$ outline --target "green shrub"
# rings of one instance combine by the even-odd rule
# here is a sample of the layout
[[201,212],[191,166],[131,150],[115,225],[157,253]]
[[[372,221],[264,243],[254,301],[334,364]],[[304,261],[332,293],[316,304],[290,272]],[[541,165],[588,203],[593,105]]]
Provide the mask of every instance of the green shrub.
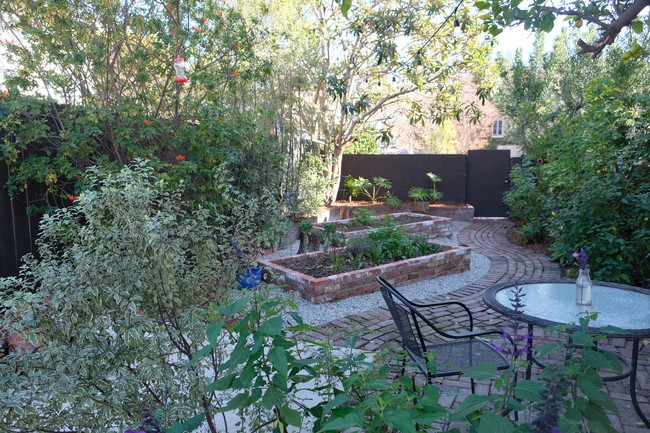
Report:
[[524,223],[519,232],[524,242],[536,242],[545,238],[546,234],[544,226],[544,217],[546,216],[544,212],[544,184],[540,185],[540,181],[537,174],[540,169],[536,166],[529,159],[524,159],[521,164],[514,166],[510,174],[510,179],[512,184],[511,188],[504,196],[504,201],[509,207],[509,216]]
[[372,253],[374,261],[380,261],[385,263],[433,254],[439,251],[439,246],[435,244],[429,244],[427,236],[415,235],[403,232],[394,227],[387,227],[367,234],[365,237],[374,243],[374,248]]
[[20,278],[0,280],[0,304],[6,312],[0,318],[0,329],[11,334],[16,333],[38,348],[35,352],[25,345],[0,361],[0,430],[70,430],[104,432],[127,429],[149,404],[158,406],[167,394],[172,396],[173,408],[168,414],[169,422],[183,420],[205,410],[201,392],[208,381],[204,376],[206,365],[187,365],[203,344],[206,314],[210,304],[228,303],[243,265],[254,259],[260,245],[258,223],[251,208],[261,202],[250,201],[230,209],[229,215],[211,213],[207,208],[186,206],[179,191],[167,189],[148,163],[139,162],[116,173],[104,173],[96,169],[89,170],[86,181],[89,186],[70,207],[58,210],[43,218],[38,241],[39,257],[27,257]]
[[[247,197],[255,197],[280,190],[283,179],[284,156],[273,138],[263,132],[250,115],[207,104],[191,110],[192,123],[165,118],[152,120],[137,105],[126,105],[110,109],[86,106],[54,106],[52,102],[30,97],[0,99],[0,128],[3,140],[0,157],[10,168],[11,173],[6,186],[10,197],[20,192],[34,181],[44,184],[48,189],[48,196],[42,201],[64,206],[68,195],[78,193],[88,186],[84,178],[85,170],[91,166],[101,166],[105,170],[120,171],[125,161],[143,158],[150,160],[150,164],[168,185],[180,188],[185,198],[205,207],[211,207],[220,212],[228,212],[229,204],[222,201],[234,191]],[[262,221],[271,209],[266,207],[256,211]],[[118,133],[119,144],[112,144],[107,137]]]
[[438,200],[442,199],[443,195],[441,192],[437,191],[436,184],[437,183],[442,181],[442,179],[437,175],[432,172],[430,172],[426,173],[427,176],[433,184],[433,186],[431,190],[430,191],[430,199],[432,202]]
[[368,209],[364,208],[360,208],[352,211],[351,214],[353,220],[351,224],[356,226],[357,225],[376,226],[382,223],[381,219],[374,218],[378,215],[376,213]]
[[413,187],[409,189],[408,194],[409,198],[410,198],[416,201],[428,201],[429,199],[430,194],[429,193],[429,189],[422,187]]
[[331,182],[327,178],[326,174],[329,163],[321,158],[315,156],[311,154],[307,154],[304,160],[299,163],[296,175],[295,188],[297,195],[294,203],[289,203],[290,210],[300,216],[306,216],[315,215],[320,208],[324,205],[327,194],[331,186]]
[[647,286],[650,279],[650,263],[648,259],[650,248],[650,224],[648,217],[650,210],[650,143],[648,131],[650,124],[650,98],[644,95],[626,99],[608,80],[596,80],[587,85],[586,102],[583,114],[567,120],[558,128],[550,132],[543,138],[547,144],[545,161],[537,166],[527,163],[515,168],[512,173],[513,189],[504,198],[511,209],[511,216],[523,219],[530,239],[537,239],[547,233],[552,241],[553,258],[568,266],[573,264],[572,253],[582,248],[588,252],[593,275],[596,279]]
[[383,200],[386,205],[391,208],[396,209],[400,209],[402,205],[402,201],[396,196],[391,192],[387,192],[386,195]]

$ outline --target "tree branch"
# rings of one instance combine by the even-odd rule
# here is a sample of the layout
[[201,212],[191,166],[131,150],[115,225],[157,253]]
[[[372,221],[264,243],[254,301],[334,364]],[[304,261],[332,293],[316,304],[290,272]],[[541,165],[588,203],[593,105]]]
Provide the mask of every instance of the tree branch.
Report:
[[605,24],[593,17],[584,17],[588,21],[599,25],[603,30],[599,38],[596,42],[589,44],[582,40],[578,40],[578,45],[581,49],[577,54],[583,54],[592,53],[595,59],[608,45],[612,45],[623,28],[629,26],[634,20],[646,7],[650,6],[650,0],[635,0],[628,8],[613,21],[609,24]]

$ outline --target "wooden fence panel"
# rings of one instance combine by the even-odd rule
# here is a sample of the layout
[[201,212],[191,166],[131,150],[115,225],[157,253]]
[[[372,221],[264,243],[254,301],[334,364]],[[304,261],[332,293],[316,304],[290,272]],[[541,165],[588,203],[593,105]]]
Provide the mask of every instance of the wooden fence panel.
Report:
[[10,198],[5,187],[9,174],[9,170],[5,162],[0,162],[0,208],[0,276],[17,276],[23,255],[30,253],[35,253],[35,242],[38,230],[39,217],[32,216],[27,213],[27,206],[30,202],[29,193],[34,194],[41,189],[36,186],[32,186],[16,197]]
[[425,173],[432,172],[442,178],[442,182],[437,184],[437,189],[443,193],[443,199],[460,203],[465,203],[466,177],[466,155],[446,155],[420,154],[418,155],[344,155],[342,165],[342,180],[337,199],[345,200],[345,176],[362,177],[369,179],[373,177],[382,177],[391,181],[393,185],[393,193],[403,201],[409,201],[408,191],[411,187],[418,186],[429,188],[433,186]]

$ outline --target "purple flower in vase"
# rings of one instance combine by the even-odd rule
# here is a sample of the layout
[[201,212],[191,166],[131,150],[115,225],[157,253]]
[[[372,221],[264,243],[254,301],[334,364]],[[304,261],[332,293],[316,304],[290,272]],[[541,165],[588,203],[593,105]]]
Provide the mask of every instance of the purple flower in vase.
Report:
[[571,256],[579,262],[580,269],[587,269],[588,265],[588,256],[584,248],[581,248],[579,253],[575,251]]

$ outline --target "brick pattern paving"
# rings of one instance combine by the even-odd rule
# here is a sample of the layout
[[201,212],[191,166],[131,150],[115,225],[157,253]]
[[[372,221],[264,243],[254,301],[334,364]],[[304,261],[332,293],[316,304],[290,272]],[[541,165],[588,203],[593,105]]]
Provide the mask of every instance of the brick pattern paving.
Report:
[[[478,329],[506,327],[506,318],[487,307],[481,298],[483,290],[497,283],[539,279],[560,278],[560,267],[544,255],[510,243],[506,237],[513,224],[505,219],[477,219],[459,233],[459,241],[491,259],[491,269],[484,278],[449,294],[437,296],[420,302],[435,302],[452,299],[464,302],[471,309]],[[361,331],[357,346],[371,351],[398,346],[401,339],[386,307],[376,309],[333,321],[312,334],[313,339],[329,338],[335,342],[343,340],[346,331]],[[640,421],[633,408],[629,394],[629,379],[606,383],[607,391],[619,408],[619,414],[611,416],[614,428],[621,433],[646,433],[650,432]],[[642,344],[637,375],[637,396],[645,415],[650,417],[650,344]],[[449,377],[435,381],[444,392],[440,402],[448,407],[456,407],[470,392],[470,383],[468,377]],[[431,313],[442,327],[451,330],[461,326],[466,317],[462,311],[450,309]],[[618,350],[621,355],[630,358],[632,349],[630,341],[614,337],[601,343],[603,349]],[[544,330],[535,328],[535,340],[537,344],[552,340],[553,336],[546,334]],[[491,382],[477,383],[477,394],[487,394],[490,390]]]

